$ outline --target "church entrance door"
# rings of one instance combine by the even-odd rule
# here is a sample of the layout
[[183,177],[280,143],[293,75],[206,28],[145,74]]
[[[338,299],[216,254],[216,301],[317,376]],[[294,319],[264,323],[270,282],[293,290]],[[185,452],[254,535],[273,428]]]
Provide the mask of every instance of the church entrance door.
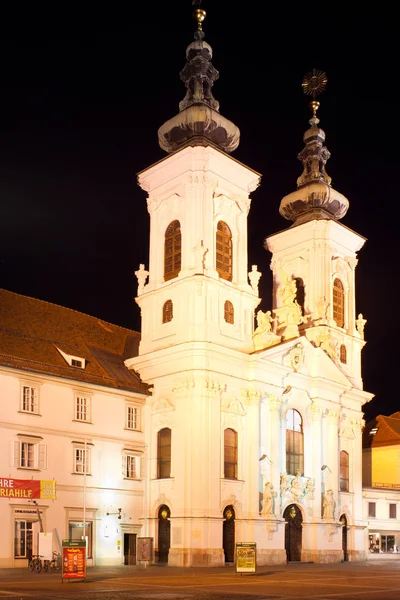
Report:
[[301,561],[302,539],[302,515],[300,510],[294,503],[286,508],[283,515],[286,522],[285,527],[285,548],[288,562]]
[[170,515],[170,510],[167,505],[162,505],[159,510],[158,515],[159,522],[158,523],[158,562],[163,563],[168,563],[168,557],[170,546],[170,523],[169,519]]
[[223,547],[225,558],[225,563],[229,563],[234,562],[235,542],[235,512],[233,506],[227,506],[224,511],[223,516],[224,520],[223,525]]
[[347,520],[345,515],[344,514],[340,517],[340,521],[342,525],[342,540],[343,560],[344,562],[348,562],[348,533]]

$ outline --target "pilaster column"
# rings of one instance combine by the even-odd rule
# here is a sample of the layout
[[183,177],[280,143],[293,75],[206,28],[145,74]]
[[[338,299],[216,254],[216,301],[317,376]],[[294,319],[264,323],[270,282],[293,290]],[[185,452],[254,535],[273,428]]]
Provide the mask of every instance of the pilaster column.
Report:
[[282,466],[281,463],[282,439],[282,433],[284,429],[282,426],[282,400],[275,395],[271,394],[268,397],[270,424],[270,457],[272,462],[270,470],[271,476],[271,482],[276,493],[277,493],[275,507],[275,512],[278,513],[280,489],[280,474]]
[[311,409],[312,423],[311,427],[312,429],[312,471],[314,478],[314,483],[315,487],[314,492],[314,497],[312,503],[312,514],[313,518],[319,519],[321,515],[321,468],[323,464],[322,447],[322,420],[323,410],[314,402]]

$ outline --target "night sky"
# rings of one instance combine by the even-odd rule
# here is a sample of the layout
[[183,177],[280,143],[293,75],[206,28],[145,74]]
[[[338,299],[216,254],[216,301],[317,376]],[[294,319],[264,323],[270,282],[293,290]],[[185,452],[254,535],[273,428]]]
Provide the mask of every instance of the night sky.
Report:
[[[0,170],[0,287],[72,308],[132,329],[140,330],[139,310],[133,299],[138,285],[133,273],[143,261],[148,266],[148,217],[145,193],[136,184],[136,174],[165,156],[157,141],[157,128],[178,112],[178,104],[186,92],[178,74],[185,64],[185,47],[192,41],[195,28],[190,0],[131,4],[127,7],[92,4],[91,11],[73,3],[54,3],[46,12],[37,4],[1,8]],[[335,5],[275,3],[255,0],[241,4],[210,0],[202,3],[208,14],[204,26],[207,41],[214,48],[213,64],[221,74],[213,89],[222,114],[241,128],[241,144],[232,156],[263,175],[261,187],[253,193],[249,221],[249,266],[256,263],[263,274],[260,284],[263,311],[272,308],[270,254],[263,249],[264,238],[290,225],[278,213],[280,198],[296,189],[296,180],[303,170],[296,154],[304,147],[302,137],[311,115],[300,85],[304,75],[315,67],[328,73],[328,87],[321,100],[319,116],[331,157],[326,167],[334,188],[349,198],[350,208],[342,223],[368,238],[357,265],[357,308],[368,320],[365,330],[367,344],[363,352],[364,388],[377,396],[366,408],[366,418],[400,410],[396,389],[397,352],[394,342],[399,332],[397,272],[399,161],[397,76],[398,48],[394,14],[366,11],[353,16]]]

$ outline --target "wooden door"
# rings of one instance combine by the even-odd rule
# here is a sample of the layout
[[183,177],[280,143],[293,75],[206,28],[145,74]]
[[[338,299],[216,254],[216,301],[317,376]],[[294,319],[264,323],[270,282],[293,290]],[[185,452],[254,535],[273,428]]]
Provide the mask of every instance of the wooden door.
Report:
[[158,525],[158,562],[163,563],[168,563],[168,557],[170,546],[170,523],[169,519],[170,515],[170,509],[165,505],[160,507],[158,516],[159,520]]
[[342,540],[343,560],[344,562],[348,562],[348,533],[347,520],[345,515],[344,514],[340,517],[340,521],[342,525]]
[[235,512],[233,506],[227,506],[224,511],[223,515],[224,519],[223,524],[223,547],[225,558],[225,563],[234,562],[235,548]]
[[285,548],[288,562],[301,561],[302,539],[302,517],[300,509],[294,504],[291,504],[285,509],[284,516],[286,522],[285,529]]
[[136,565],[136,534],[124,534],[124,565]]

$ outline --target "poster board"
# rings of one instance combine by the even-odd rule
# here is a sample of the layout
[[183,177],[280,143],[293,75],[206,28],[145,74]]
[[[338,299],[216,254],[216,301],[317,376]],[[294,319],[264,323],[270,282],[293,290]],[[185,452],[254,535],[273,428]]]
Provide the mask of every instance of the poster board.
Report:
[[153,562],[153,537],[137,537],[137,561],[149,562]]
[[256,573],[256,543],[236,543],[235,562],[236,573]]
[[86,578],[86,540],[62,540],[62,580],[81,580]]
[[41,556],[42,560],[47,560],[52,561],[53,539],[52,533],[39,532],[39,549],[38,554]]

